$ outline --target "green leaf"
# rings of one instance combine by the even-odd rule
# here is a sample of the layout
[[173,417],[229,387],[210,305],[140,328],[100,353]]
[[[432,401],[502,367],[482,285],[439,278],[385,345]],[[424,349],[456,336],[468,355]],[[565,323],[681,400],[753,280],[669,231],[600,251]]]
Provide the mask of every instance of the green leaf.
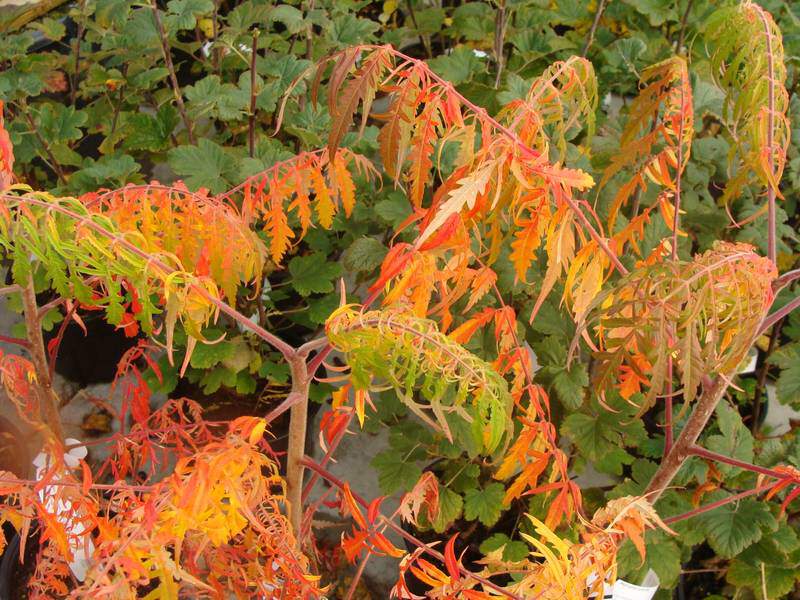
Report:
[[781,371],[776,384],[776,388],[777,398],[781,404],[787,404],[796,408],[800,406],[800,344],[795,343],[784,347],[774,354],[772,359],[774,363],[781,368]]
[[798,543],[797,536],[789,524],[783,523],[775,533],[764,538],[743,552],[731,562],[726,577],[729,582],[739,587],[749,587],[759,598],[763,598],[762,591],[765,586],[767,598],[778,598],[783,597],[792,590],[796,581],[800,578],[800,554],[797,550]]
[[225,121],[240,119],[249,108],[249,90],[243,90],[231,83],[222,83],[218,75],[209,75],[191,86],[187,86],[184,90],[188,103],[187,107],[192,117],[197,118],[203,116],[208,116]]
[[163,19],[166,30],[173,32],[180,30],[194,29],[197,22],[196,17],[200,15],[213,12],[214,4],[212,0],[170,0],[167,4],[167,14]]
[[505,493],[505,489],[503,485],[499,483],[491,483],[482,489],[476,488],[467,490],[464,501],[464,514],[466,519],[473,520],[477,519],[483,524],[488,527],[493,526],[499,519],[503,506],[503,500]]
[[480,41],[492,36],[494,29],[494,12],[492,8],[488,3],[478,2],[467,2],[457,7],[453,13],[452,21],[452,25],[449,31],[453,37],[461,36],[470,41]]
[[[230,356],[233,350],[233,346],[226,341],[222,341],[214,344],[208,344],[198,343],[195,347],[190,359],[190,366],[199,369],[209,369],[216,366]],[[218,331],[207,331],[203,334],[213,339],[222,333]]]
[[439,484],[439,510],[437,515],[432,524],[434,530],[438,533],[442,533],[452,525],[452,523],[461,517],[463,508],[463,500],[461,496],[448,488]]
[[168,158],[169,164],[176,173],[184,178],[187,185],[190,189],[207,188],[213,193],[220,193],[231,187],[236,173],[236,159],[227,150],[210,140],[204,138],[200,140],[198,146],[188,145],[183,145],[169,151]]
[[485,66],[472,49],[468,47],[462,46],[457,48],[447,55],[442,55],[428,61],[431,68],[438,74],[455,85],[458,85],[470,81],[476,73],[480,72]]
[[48,143],[77,140],[83,137],[82,126],[87,122],[87,114],[72,107],[62,104],[45,104],[39,113],[38,122],[41,135]]
[[[748,462],[752,462],[754,455],[753,451],[754,441],[752,434],[744,425],[738,411],[725,402],[721,402],[716,409],[717,423],[722,431],[722,435],[712,435],[707,438],[706,445],[709,450]],[[719,469],[724,473],[739,471],[736,467],[720,464]]]
[[371,466],[377,470],[380,489],[383,494],[389,495],[399,491],[405,492],[411,490],[422,474],[422,469],[414,462],[407,462],[402,455],[392,449],[378,453],[371,462]]
[[62,39],[66,32],[66,26],[60,21],[49,17],[45,17],[39,21],[31,24],[31,28],[39,31],[47,38],[53,41],[58,41]]
[[305,28],[305,22],[303,18],[303,13],[295,7],[286,4],[282,4],[275,7],[270,11],[269,16],[272,21],[276,21],[282,23],[286,28],[289,33],[293,35],[298,33]]
[[411,208],[408,200],[406,196],[400,192],[392,191],[386,198],[378,202],[375,206],[375,212],[379,218],[391,226],[395,227],[404,221],[411,213]]
[[676,541],[661,531],[646,531],[645,538],[646,555],[644,562],[632,543],[626,539],[620,547],[617,556],[618,567],[620,574],[630,580],[637,581],[642,580],[650,568],[658,575],[662,587],[668,589],[674,586],[680,574],[681,568],[681,553]]
[[503,548],[502,559],[506,561],[515,562],[521,561],[527,557],[529,553],[529,548],[524,542],[512,540],[505,534],[499,533],[493,535],[485,540],[479,547],[481,553],[485,555]]
[[641,420],[633,419],[623,406],[611,406],[616,410],[620,409],[620,413],[601,412],[596,415],[576,413],[567,416],[562,425],[562,433],[570,437],[580,451],[582,455],[592,461],[600,471],[617,475],[622,475],[622,465],[632,463],[633,457],[624,450],[625,445],[638,445],[646,436]]
[[103,156],[97,162],[90,158],[85,159],[86,166],[72,174],[69,181],[69,189],[79,194],[95,190],[99,188],[118,188],[130,181],[137,180],[141,181],[140,171],[141,167],[130,155]]
[[357,17],[349,12],[333,19],[329,27],[325,28],[325,33],[328,40],[341,47],[351,46],[360,43],[371,40],[375,31],[379,28],[379,24],[370,20]]
[[764,529],[774,530],[777,526],[775,518],[770,511],[768,505],[762,502],[748,498],[735,503],[722,506],[698,518],[699,522],[704,529],[710,545],[717,554],[725,558],[734,557],[747,547],[761,539]]
[[624,2],[632,7],[641,14],[647,17],[650,24],[654,27],[658,27],[668,20],[677,20],[677,14],[674,7],[675,3],[671,0],[624,0]]
[[258,371],[259,376],[265,378],[271,383],[284,384],[288,382],[290,374],[290,366],[284,362],[275,363],[265,359]]
[[133,150],[161,151],[168,147],[170,142],[170,136],[178,124],[179,120],[177,109],[168,104],[164,104],[155,116],[143,113],[136,113],[128,118],[128,131],[124,141],[124,147]]
[[338,263],[329,262],[326,256],[320,253],[315,253],[310,255],[293,257],[289,263],[288,269],[292,277],[292,284],[296,291],[302,295],[307,296],[313,293],[328,293],[334,290],[333,280],[341,274],[341,268]]
[[579,409],[584,399],[584,388],[588,385],[589,381],[587,367],[586,363],[572,362],[571,369],[561,368],[557,369],[552,381],[557,396],[560,402],[569,410],[573,411]]
[[311,322],[317,324],[323,324],[331,314],[339,305],[340,299],[338,293],[332,293],[322,297],[309,300],[308,316]]
[[346,271],[357,272],[371,272],[381,264],[388,250],[381,242],[374,238],[368,237],[362,237],[355,240],[342,254],[342,265]]
[[218,367],[205,372],[199,382],[202,387],[204,394],[211,394],[219,390],[222,385],[231,388],[235,388],[237,384],[237,373],[228,369],[222,367]]

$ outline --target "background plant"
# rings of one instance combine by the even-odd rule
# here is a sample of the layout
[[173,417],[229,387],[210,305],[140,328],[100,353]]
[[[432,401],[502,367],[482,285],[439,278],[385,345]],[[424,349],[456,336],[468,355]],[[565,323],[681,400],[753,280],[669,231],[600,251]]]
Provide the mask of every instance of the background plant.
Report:
[[[724,44],[716,45],[715,28],[737,14],[733,7],[726,17],[724,12],[708,20],[715,7],[699,2],[678,6],[669,3],[645,8],[621,2],[601,3],[598,7],[557,4],[555,8],[542,8],[532,2],[498,6],[476,3],[441,8],[413,3],[393,9],[387,6],[376,22],[369,23],[369,7],[358,12],[358,17],[333,10],[332,22],[358,23],[382,41],[400,41],[408,37],[419,39],[419,45],[410,50],[418,56],[442,53],[428,63],[476,105],[486,107],[491,115],[504,103],[523,98],[540,102],[542,114],[549,115],[542,125],[526,112],[524,104],[513,105],[499,116],[501,123],[520,125],[519,136],[536,151],[581,169],[603,183],[596,201],[599,218],[610,227],[608,241],[619,252],[624,269],[633,270],[633,255],[627,256],[618,249],[635,246],[644,261],[673,254],[675,269],[689,269],[687,258],[710,248],[718,237],[759,245],[762,254],[776,256],[781,273],[794,266],[794,223],[797,159],[790,144],[787,149],[786,176],[778,189],[775,150],[770,150],[772,161],[763,161],[764,154],[753,141],[765,130],[755,131],[756,116],[765,114],[751,107],[769,105],[767,89],[748,84],[762,80],[768,65],[758,28],[744,42],[757,45],[748,50],[759,58],[738,80],[729,75],[737,71],[728,69],[724,78],[714,81],[720,61],[727,61]],[[518,232],[513,245],[505,241],[490,246],[489,258],[497,281],[491,281],[491,270],[478,266],[473,253],[463,253],[453,265],[456,275],[436,283],[453,287],[447,303],[440,301],[428,275],[444,262],[444,257],[418,258],[411,233],[397,239],[409,245],[394,244],[390,258],[383,264],[404,269],[394,289],[415,289],[416,295],[411,299],[418,313],[427,313],[429,308],[446,331],[452,318],[453,336],[471,349],[502,366],[502,352],[514,352],[502,306],[491,299],[494,284],[516,314],[537,314],[529,327],[513,333],[529,342],[543,368],[536,375],[558,402],[552,403],[552,422],[571,438],[577,451],[574,462],[589,461],[602,471],[624,476],[628,479],[614,490],[583,490],[588,508],[604,503],[603,494],[640,493],[654,471],[668,436],[657,426],[665,420],[659,402],[639,421],[632,418],[654,399],[643,402],[635,395],[638,385],[648,388],[649,378],[641,357],[631,357],[625,368],[627,387],[609,390],[603,398],[587,386],[604,362],[589,362],[586,348],[569,364],[565,350],[575,335],[571,317],[534,284],[532,287],[515,280],[540,282],[556,287],[555,294],[562,293],[559,276],[566,276],[566,297],[572,316],[589,316],[593,296],[611,269],[611,258],[592,245],[568,215],[577,215],[564,207],[542,219],[548,204],[533,194],[514,206],[514,231]],[[753,564],[752,556],[763,556],[764,571],[777,587],[767,594],[780,595],[794,584],[789,573],[778,569],[792,559],[796,551],[789,525],[779,525],[785,544],[775,547],[769,540],[761,542],[763,532],[778,526],[773,514],[769,516],[747,499],[735,504],[735,511],[722,508],[701,518],[702,527],[681,529],[681,537],[664,540],[662,532],[647,535],[651,553],[654,547],[660,554],[651,554],[651,563],[665,585],[676,581],[681,563],[695,554],[702,557],[707,543],[718,556],[733,559],[729,563],[713,564],[713,568],[726,569],[729,582],[761,593],[761,574],[747,566]],[[177,147],[166,155],[179,176],[220,172],[205,183],[188,179],[190,185],[219,186],[220,193],[278,157],[267,157],[260,166],[245,159],[238,164],[253,165],[253,170],[233,174],[235,161],[223,158],[250,155],[250,116],[239,111],[237,119],[223,120],[219,106],[192,115],[192,103],[198,98],[190,93],[199,83],[180,84],[179,95],[190,126],[183,119],[166,62],[152,86],[157,99],[148,118],[158,120],[159,111],[173,111],[172,123],[161,147],[126,150],[125,136],[119,135],[124,151],[142,166],[149,164],[138,156],[157,157],[169,144]],[[388,224],[397,225],[411,213],[403,196],[391,189],[400,171],[392,158],[402,155],[400,148],[383,154],[387,185],[375,198],[358,195],[352,218],[334,226],[334,236],[321,235],[322,229],[311,229],[304,243],[289,250],[303,255],[289,258],[290,287],[312,299],[308,313],[321,323],[339,302],[332,283],[340,267],[323,262],[323,256],[337,257],[343,248],[353,246],[343,258],[367,275],[377,270],[377,261],[357,261],[381,254],[389,240],[358,237],[381,229],[367,223],[369,213],[358,211],[374,204],[377,215]],[[733,396],[735,411],[728,405],[718,407],[719,424],[706,433],[705,447],[759,463],[759,468],[768,469],[777,461],[794,462],[794,439],[759,439],[758,415],[765,395],[765,381],[777,374],[779,398],[789,401],[795,397],[795,376],[791,317],[771,337],[772,343],[763,340],[759,367],[754,378],[743,378]],[[10,105],[14,94],[21,96],[10,120],[12,140],[30,144],[38,158],[32,152],[18,151],[18,168],[21,165],[28,180],[37,180],[45,187],[66,185],[57,183],[56,159],[62,151],[55,141],[49,151],[40,142],[26,115],[37,118],[36,111],[21,111],[22,102],[41,108],[45,115],[61,110],[60,99],[19,91],[25,86],[10,85],[6,97]],[[433,147],[428,145],[429,164],[419,158],[414,162],[422,167],[409,183],[411,204],[429,206],[421,181],[450,181],[439,194],[439,204],[452,200],[451,213],[430,210],[422,243],[441,243],[435,234],[453,226],[456,220],[446,220],[469,203],[469,195],[450,195],[462,177],[453,174],[453,165],[464,158],[451,156],[456,149],[470,146],[463,137],[443,146],[434,161]],[[690,511],[702,494],[712,493],[711,500],[725,500],[753,482],[750,476],[733,465],[712,469],[708,462],[694,457],[675,482],[681,485],[696,483],[696,489],[667,493],[662,500],[668,510],[661,515]],[[436,436],[413,442],[418,446],[403,446],[412,428],[396,424],[398,407],[382,394],[379,410],[392,411],[387,418],[398,433],[393,439],[398,444],[395,451],[375,461],[387,481],[387,491],[404,481],[406,489],[411,489],[419,473],[417,461],[441,456],[447,453]],[[779,121],[766,128],[774,137],[770,148],[787,147],[781,116],[792,105],[796,83],[796,20],[789,6],[767,6],[784,30],[786,102],[779,92],[769,114]],[[325,145],[324,127],[317,131],[318,138],[305,138],[300,134],[301,110],[315,116],[307,121],[321,124],[327,111],[338,123],[348,123],[339,105],[289,100],[278,137],[288,151]],[[254,42],[251,32],[242,30],[229,47],[220,42],[220,64],[234,106],[247,107],[247,94],[239,94],[239,105],[232,99],[234,88],[245,90],[248,68],[247,56],[236,57],[237,43],[249,48]],[[167,18],[181,14],[180,6],[167,4],[162,20],[171,48],[180,57],[180,46],[205,40],[201,24],[191,40],[193,26],[210,16],[213,36],[214,14],[211,6],[193,12],[185,21]],[[36,93],[53,70],[53,64],[68,64],[75,55],[46,55],[46,60],[22,58],[22,51],[10,56],[3,78],[26,77],[35,84],[29,90]],[[93,105],[87,79],[81,79],[89,102],[84,108],[78,91],[77,114],[86,113],[85,122],[69,133],[84,142],[91,121],[107,136],[109,123],[113,125],[113,96],[103,88]],[[282,52],[291,45],[305,58],[317,58],[327,53],[328,47],[312,46],[312,56],[307,54],[308,23],[316,26],[311,14],[320,7],[300,13],[300,20],[293,28],[276,18],[288,28],[274,37],[275,51]],[[195,377],[203,377],[209,391],[218,381],[237,386],[244,392],[254,388],[253,377],[261,367],[252,363],[237,373],[216,361],[216,375],[210,375],[206,367],[214,358],[203,361],[199,352]],[[501,166],[490,161],[509,148],[495,148],[474,159],[485,168],[472,180],[479,196],[487,186],[500,187],[496,183]],[[488,294],[472,308],[476,314],[462,319],[456,311],[447,310],[459,291],[456,281]],[[769,246],[769,238],[764,235],[763,207],[773,206],[758,194],[765,187],[784,198],[775,205],[776,245],[774,254]],[[528,476],[521,479],[516,494],[522,491],[537,469],[545,467],[520,444],[517,448],[516,461],[510,461],[506,470],[512,473],[523,464]],[[440,498],[452,493],[465,501],[476,480],[483,479],[484,486],[498,486],[483,473],[471,477],[463,484],[454,482],[439,489]],[[475,507],[473,501],[468,518],[481,513],[488,522],[503,510],[498,487],[479,497],[493,499],[491,507]],[[361,139],[354,148],[368,154],[375,152],[378,122],[368,122]],[[416,75],[403,79],[401,92],[413,93],[421,85],[431,84],[421,65],[410,65]],[[141,40],[151,54],[148,64],[164,59],[158,43],[157,22],[136,31],[151,31],[149,41]],[[566,58],[577,53],[587,54],[597,76],[598,103],[587,84],[591,79],[580,60]],[[125,122],[124,112],[138,113],[139,95],[116,90],[120,99],[130,97],[132,102],[120,105],[118,122]],[[447,117],[440,103],[426,113],[434,128],[458,127],[459,123],[441,123]],[[82,188],[66,188],[72,191],[90,191],[96,184],[113,186],[138,177],[136,172],[115,179],[96,180]],[[401,111],[390,122],[400,129],[383,129],[390,140],[402,140],[403,102],[394,104]],[[66,161],[58,167],[69,174],[69,185],[80,185],[83,169]],[[687,373],[682,365],[672,365],[684,378],[680,385],[698,386],[698,373],[711,374],[700,369]],[[573,263],[553,261],[553,257],[562,256],[569,240],[582,250]],[[537,495],[526,509],[545,520],[548,509],[561,504],[550,502],[543,506]],[[730,176],[728,155],[748,167],[739,171],[751,185],[740,185],[741,180]],[[210,115],[214,127],[200,136],[193,121],[202,114]],[[277,121],[269,107],[258,107],[258,126]],[[280,226],[267,230],[265,238],[275,259],[276,249],[287,244],[274,244]],[[581,93],[570,98],[562,89],[573,80],[557,78],[568,72],[582,83],[570,89]],[[485,220],[470,217],[484,227],[484,240],[503,239]],[[454,472],[476,473],[469,462],[455,456]],[[622,571],[640,566],[627,550],[622,550]],[[550,260],[527,261],[544,238],[544,252]],[[743,224],[731,229],[725,209],[716,203],[721,193],[734,220]],[[276,100],[302,67],[276,85]],[[112,58],[100,65],[123,61],[122,48],[110,48]],[[174,157],[190,157],[199,160],[183,171]],[[669,365],[657,364],[657,355],[649,357],[655,373],[669,372]],[[92,106],[108,105],[104,110],[112,119],[91,116]],[[690,70],[679,59],[664,63],[676,50],[689,59]],[[414,148],[424,148],[424,130],[412,136]],[[564,66],[541,75],[554,59],[565,59]],[[609,91],[622,98],[629,109],[616,110],[616,98],[604,95]],[[296,15],[295,6],[273,8],[278,15]],[[732,521],[737,539],[745,540],[729,547],[726,540],[733,539],[727,524]],[[696,352],[695,335],[684,336],[684,347]],[[134,17],[144,23],[148,8],[132,8]],[[267,295],[263,315],[270,313],[277,294]],[[223,6],[218,33],[231,24]],[[85,5],[88,22],[99,20],[90,3]],[[680,227],[670,227],[679,213],[668,208],[680,202]],[[635,96],[640,73],[648,91]],[[596,113],[595,135],[583,126]],[[342,67],[356,54],[345,54],[339,63],[342,75],[348,71]],[[264,44],[273,34],[258,36],[258,48],[273,48]],[[697,350],[706,367],[715,356]],[[521,431],[519,439],[538,439],[535,432]],[[261,349],[255,354],[269,357],[262,364],[274,365],[278,363]],[[293,90],[301,99],[306,89],[302,81]],[[264,367],[262,376],[275,376],[275,366]],[[305,184],[291,184],[298,200]],[[384,268],[382,284],[397,276]],[[274,141],[256,140],[255,148],[262,144],[277,149]],[[773,78],[779,79],[780,60],[773,63]],[[83,45],[81,55],[89,56],[94,49],[87,43]],[[217,149],[204,139],[210,133],[221,147]],[[529,84],[539,82],[541,94],[532,92]],[[753,95],[745,98],[737,95],[739,90],[751,90]],[[772,356],[778,368],[771,371],[766,362]],[[460,513],[457,500],[453,500],[453,519]],[[571,120],[578,110],[586,113],[585,119]],[[777,300],[777,307],[789,297],[785,291]],[[730,38],[731,47],[741,47],[741,40]],[[270,198],[258,200],[257,206],[269,206]],[[366,427],[377,427],[366,412]],[[408,457],[399,464],[388,455]],[[91,27],[84,27],[85,39],[91,39]],[[608,413],[608,406],[630,418]],[[670,247],[658,245],[664,238],[671,240]],[[613,156],[622,155],[627,159],[621,165]],[[110,21],[112,31],[123,23]],[[336,28],[312,29],[312,32],[337,30]],[[305,172],[306,169],[290,169],[285,173]],[[730,193],[732,180],[739,193]],[[629,406],[624,400],[632,398],[636,406]],[[235,65],[225,72],[226,60]],[[222,353],[232,352],[226,342]],[[653,162],[652,157],[663,157],[662,162]],[[252,192],[260,179],[252,180]],[[458,237],[449,238],[455,248]],[[541,99],[557,100],[547,105]],[[345,145],[356,137],[344,138]],[[128,132],[144,129],[132,126]],[[262,127],[253,127],[260,136]],[[339,184],[332,195],[338,197]],[[685,110],[690,101],[693,111]],[[631,148],[642,148],[638,155]],[[368,105],[360,111],[367,115]],[[554,97],[546,92],[559,91]]]

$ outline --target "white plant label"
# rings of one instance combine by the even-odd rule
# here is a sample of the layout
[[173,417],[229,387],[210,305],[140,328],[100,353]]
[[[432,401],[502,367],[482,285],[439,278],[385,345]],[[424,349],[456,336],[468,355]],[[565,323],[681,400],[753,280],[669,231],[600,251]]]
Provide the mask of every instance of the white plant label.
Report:
[[[94,546],[90,536],[84,535],[85,529],[83,522],[74,519],[71,501],[59,499],[56,506],[55,498],[57,486],[46,486],[38,493],[47,511],[56,516],[74,537],[69,538],[70,547],[73,553],[73,559],[68,565],[78,581],[84,581],[90,564],[90,559],[94,552]],[[80,461],[87,456],[87,449],[80,441],[72,438],[68,438],[64,440],[66,446],[77,445],[64,454],[64,462],[67,468],[74,469],[80,465]],[[35,478],[39,480],[44,477],[49,468],[48,456],[42,452],[34,458],[33,463],[36,468]],[[55,474],[51,480],[56,481],[60,478]]]
[[658,589],[658,585],[654,587],[634,585],[623,580],[618,579],[614,584],[611,597],[612,600],[651,600]]

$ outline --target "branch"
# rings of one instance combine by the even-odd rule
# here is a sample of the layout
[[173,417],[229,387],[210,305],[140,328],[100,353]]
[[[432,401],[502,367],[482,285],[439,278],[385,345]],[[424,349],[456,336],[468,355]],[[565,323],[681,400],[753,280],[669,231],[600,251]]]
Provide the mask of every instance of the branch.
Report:
[[41,329],[41,325],[38,315],[38,309],[32,275],[29,275],[28,280],[22,290],[22,298],[26,331],[29,342],[28,348],[35,372],[37,387],[43,392],[40,401],[40,414],[42,421],[50,430],[55,439],[59,444],[63,443],[64,433],[59,412],[60,400],[53,389],[49,366]]
[[286,469],[287,500],[289,512],[289,518],[293,531],[298,533],[297,541],[299,545],[303,512],[302,503],[303,473],[304,469],[302,463],[305,452],[305,446],[308,416],[308,397],[310,381],[306,360],[302,357],[296,355],[291,358],[287,359],[291,369],[292,389],[288,398],[295,397],[290,409],[290,417]]
[[680,435],[661,463],[645,490],[644,494],[654,504],[670,484],[685,460],[691,454],[691,450],[711,417],[718,403],[724,395],[728,386],[728,380],[718,376],[714,382],[705,390],[688,419]]

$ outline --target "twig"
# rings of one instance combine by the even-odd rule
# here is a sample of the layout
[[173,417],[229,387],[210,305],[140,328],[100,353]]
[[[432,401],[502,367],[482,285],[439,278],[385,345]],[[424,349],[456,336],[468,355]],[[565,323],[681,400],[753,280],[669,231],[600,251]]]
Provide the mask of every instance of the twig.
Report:
[[218,34],[219,22],[218,24],[219,17],[218,13],[220,0],[214,0],[213,4],[212,23],[212,30],[213,44],[211,50],[212,67],[217,75],[221,77],[221,67],[219,57],[219,50],[216,46]]
[[30,344],[27,340],[20,338],[13,337],[0,334],[0,342],[5,343],[16,345],[26,348],[30,348]]
[[20,107],[20,111],[24,116],[28,123],[32,131],[42,147],[48,158],[48,163],[55,173],[60,181],[65,185],[68,181],[60,165],[53,154],[49,144],[39,130],[34,120],[26,103],[23,102]]
[[767,485],[762,486],[736,494],[709,504],[675,516],[664,518],[663,521],[667,524],[671,524],[680,521],[688,519],[723,506],[751,496],[756,495],[769,490],[776,486],[781,481],[777,481]]
[[[430,45],[430,41],[427,35],[424,35],[420,33],[419,38],[428,58],[432,58],[432,50]],[[412,23],[415,29],[419,30],[419,26],[417,22],[416,17],[411,0],[406,0],[406,4],[409,14]]]
[[251,87],[250,94],[250,108],[248,120],[248,137],[249,155],[252,159],[255,155],[255,133],[256,111],[256,102],[257,98],[256,89],[256,63],[258,44],[259,30],[257,29],[253,32],[252,41],[252,52],[250,68],[250,83]]
[[776,294],[782,289],[794,281],[800,278],[800,269],[796,269],[788,271],[774,280],[772,286],[773,292]]
[[13,284],[8,286],[0,287],[0,296],[6,295],[19,292],[23,289],[18,284]]
[[605,8],[605,0],[600,0],[598,4],[594,19],[588,34],[581,56],[585,58],[594,41],[595,34]]
[[352,600],[353,597],[357,590],[358,584],[360,580],[363,575],[364,570],[368,561],[372,555],[371,553],[367,552],[362,559],[354,576],[349,587],[344,600]]
[[86,3],[84,0],[80,3],[80,15],[81,19],[78,28],[75,40],[75,51],[74,71],[71,78],[70,101],[71,106],[75,106],[76,102],[78,83],[78,79],[80,71],[81,43],[85,29],[85,16],[84,12]]
[[706,388],[694,408],[678,438],[663,460],[648,485],[644,493],[652,503],[656,502],[660,496],[667,488],[690,453],[690,449],[696,442],[728,387],[728,381],[722,377],[717,377],[710,387]]
[[686,8],[681,19],[679,33],[676,44],[675,52],[682,55],[682,50],[684,43],[686,27],[687,27],[688,19],[692,6],[694,0],[688,0]]
[[196,141],[193,130],[193,125],[188,116],[183,100],[182,93],[180,89],[171,55],[171,52],[167,35],[160,17],[156,2],[153,0],[151,6],[156,26],[160,37],[162,53],[170,77],[170,81],[174,97],[176,101],[178,109],[187,132],[189,142],[194,145]]
[[495,89],[499,88],[500,83],[505,64],[504,44],[508,18],[508,11],[503,1],[497,10],[495,20],[495,30],[494,51],[497,70],[495,80]]
[[762,398],[767,376],[769,371],[769,364],[770,356],[774,351],[780,336],[780,332],[783,325],[784,319],[780,319],[772,328],[770,335],[769,343],[764,355],[762,364],[759,369],[757,376],[756,387],[753,400],[753,411],[751,427],[751,431],[755,434],[758,429],[761,415]]
[[[96,221],[57,204],[51,203],[28,196],[23,197],[0,194],[0,199],[16,201],[21,201],[43,207],[53,211],[59,212],[113,241],[116,245],[147,261],[149,265],[161,271],[166,275],[173,272],[164,262],[141,249],[123,237],[117,236],[103,227]],[[192,284],[192,289],[239,324],[251,331],[278,351],[288,360],[295,356],[296,350],[289,344],[243,315],[233,307],[215,296],[202,286]]]
[[[683,143],[684,121],[684,97],[685,83],[682,79],[681,83],[680,116],[680,120],[677,143],[677,158],[676,177],[674,197],[674,210],[672,240],[672,261],[677,260],[678,256],[678,235],[680,224],[681,190],[681,180],[683,168]],[[691,106],[688,110],[693,110]]]

